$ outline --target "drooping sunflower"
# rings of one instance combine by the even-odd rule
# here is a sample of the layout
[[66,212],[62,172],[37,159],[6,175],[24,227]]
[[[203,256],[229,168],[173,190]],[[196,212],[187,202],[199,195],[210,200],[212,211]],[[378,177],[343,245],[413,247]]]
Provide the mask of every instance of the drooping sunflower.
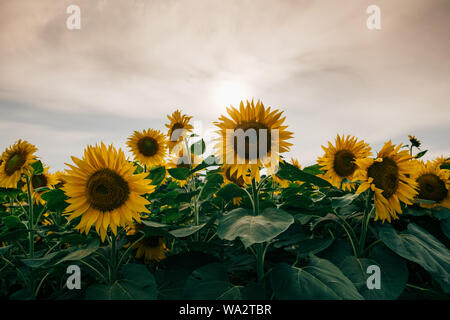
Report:
[[186,135],[193,130],[193,126],[189,123],[192,117],[185,114],[181,114],[180,110],[176,110],[171,115],[167,115],[168,120],[169,118],[170,123],[165,125],[168,129],[168,142],[169,152],[172,152],[172,150],[177,144],[181,142]]
[[[175,168],[186,168],[190,170],[197,164],[201,163],[201,157],[200,157],[190,152],[189,153],[184,145],[178,145],[174,150],[168,162],[167,167],[168,169]],[[173,178],[178,182],[180,187],[184,187],[189,180],[180,180]]]
[[[273,174],[272,177],[273,181],[278,184],[283,188],[287,188],[289,186],[290,182],[289,180],[284,179],[280,177],[276,174]],[[298,160],[293,158],[291,158],[291,164],[296,167],[296,168],[301,169],[301,165],[300,165]],[[295,181],[293,182],[300,185],[304,183],[301,181],[300,181]]]
[[371,149],[368,144],[363,141],[364,140],[358,141],[355,137],[348,135],[346,137],[337,135],[334,146],[328,141],[328,147],[321,146],[325,153],[323,156],[318,158],[317,162],[325,172],[320,177],[330,182],[335,187],[344,189],[351,189],[351,183],[342,182],[343,180],[352,181],[354,173],[357,169],[357,160],[364,159],[371,155]]
[[142,195],[155,191],[155,186],[149,184],[150,180],[145,179],[146,173],[133,175],[135,169],[133,163],[126,160],[124,153],[121,149],[117,150],[111,145],[107,148],[102,142],[101,145],[89,146],[85,149],[83,159],[71,157],[75,165],[66,164],[71,168],[67,171],[66,182],[62,189],[70,199],[66,201],[70,204],[66,209],[70,221],[81,216],[81,220],[76,229],[87,234],[93,224],[104,242],[109,226],[114,234],[116,234],[118,225],[124,227],[135,220],[139,222],[141,217],[140,213],[149,211],[145,206],[150,203]]
[[[223,183],[221,187],[231,183],[234,183],[241,187],[245,187],[246,185],[251,184],[251,180],[249,176],[250,175],[242,176],[237,177],[237,171],[232,174],[231,173],[231,168],[233,168],[229,165],[223,165],[220,172],[218,172],[222,175],[223,179]],[[235,197],[232,199],[234,205],[240,205],[242,202],[242,197]]]
[[415,180],[410,177],[414,174],[416,164],[407,150],[400,151],[402,145],[394,146],[389,140],[379,152],[376,159],[370,158],[356,159],[357,168],[353,177],[355,181],[359,180],[361,184],[356,192],[360,193],[370,188],[374,193],[374,198],[376,213],[375,220],[381,219],[383,223],[386,219],[390,224],[391,218],[398,219],[398,214],[402,213],[400,201],[410,206],[417,194],[417,184]]
[[164,134],[157,130],[151,129],[146,130],[141,131],[143,132],[136,131],[128,138],[127,145],[130,149],[134,156],[135,160],[150,167],[154,166],[158,166],[164,163],[165,158],[167,153],[167,142]]
[[[147,236],[133,245],[133,247],[136,251],[136,259],[144,258],[144,263],[155,262],[159,262],[166,258],[165,252],[169,251],[162,237],[156,236]],[[142,229],[142,224],[134,224],[131,226],[127,227],[127,236],[134,236],[138,231]],[[131,245],[131,243],[124,245],[127,247]]]
[[0,187],[9,188],[17,188],[17,184],[20,180],[23,174],[26,174],[31,168],[31,164],[36,161],[37,157],[33,154],[38,150],[35,146],[26,141],[22,141],[20,138],[16,143],[5,150],[2,155],[1,158],[3,161],[0,166]]
[[[51,189],[57,183],[55,178],[53,174],[48,173],[49,167],[44,165],[42,173],[37,175],[35,174],[31,177],[30,190],[34,197],[36,204],[45,204],[45,201],[41,197],[45,191],[36,191],[36,189],[41,188],[47,187]],[[22,187],[23,192],[27,192],[27,186],[25,183]]]
[[227,110],[230,119],[222,115],[217,122],[213,123],[220,129],[216,132],[219,134],[218,142],[215,146],[217,158],[224,164],[230,166],[230,173],[239,177],[244,177],[250,172],[251,178],[259,178],[259,169],[264,166],[274,171],[278,164],[279,154],[289,151],[292,144],[286,141],[292,137],[292,132],[287,131],[287,126],[283,125],[285,117],[282,117],[282,111],[276,110],[271,111],[271,107],[266,108],[260,100],[255,105],[253,101],[247,101],[246,106],[241,100],[239,110],[231,106]]
[[416,169],[412,177],[418,184],[418,198],[420,199],[436,201],[432,204],[421,203],[420,205],[425,208],[433,208],[438,206],[445,207],[450,209],[450,170],[440,169],[440,163],[435,161],[425,163],[421,162],[417,162]]

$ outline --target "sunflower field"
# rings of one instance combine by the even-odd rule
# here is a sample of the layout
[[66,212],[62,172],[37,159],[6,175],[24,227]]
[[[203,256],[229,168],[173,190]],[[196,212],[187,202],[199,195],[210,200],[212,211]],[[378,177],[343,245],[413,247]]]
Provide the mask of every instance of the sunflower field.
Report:
[[[18,140],[5,148],[0,159],[0,297],[4,299],[30,299],[49,300],[66,299],[225,300],[340,299],[351,300],[374,299],[448,299],[450,291],[450,159],[444,156],[427,162],[420,160],[426,152],[417,138],[410,136],[407,143],[394,145],[390,140],[377,152],[368,143],[349,135],[338,135],[328,143],[314,165],[305,167],[296,159],[285,159],[282,155],[292,149],[291,139],[293,134],[284,123],[283,111],[264,106],[262,102],[245,101],[237,108],[231,107],[215,123],[218,138],[212,155],[206,155],[205,141],[193,134],[192,117],[177,111],[168,116],[167,132],[151,129],[131,132],[126,144],[133,158],[127,158],[123,150],[102,143],[86,146],[81,158],[71,157],[65,171],[53,172],[38,155],[38,148],[28,141]],[[243,134],[243,148],[236,148],[237,133]],[[248,132],[256,132],[256,140],[249,138]]]

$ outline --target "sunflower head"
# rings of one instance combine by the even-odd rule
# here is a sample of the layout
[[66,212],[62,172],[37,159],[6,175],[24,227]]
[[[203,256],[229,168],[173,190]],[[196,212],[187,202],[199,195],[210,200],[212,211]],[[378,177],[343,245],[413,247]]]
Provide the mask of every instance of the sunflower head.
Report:
[[156,187],[149,184],[150,180],[145,179],[146,173],[133,175],[135,169],[133,163],[126,160],[124,153],[121,149],[117,150],[111,145],[107,147],[101,142],[101,146],[89,146],[85,149],[83,159],[71,157],[75,165],[66,164],[71,168],[67,170],[66,183],[62,188],[70,199],[66,201],[70,204],[66,209],[70,220],[81,216],[81,220],[76,229],[87,234],[94,224],[103,242],[109,227],[115,235],[119,226],[124,227],[135,220],[140,222],[140,212],[148,212],[146,205],[150,204],[142,195],[153,192]]
[[143,132],[135,131],[128,139],[127,144],[134,156],[135,160],[150,167],[154,166],[158,166],[164,163],[164,159],[166,155],[167,151],[167,142],[164,134],[157,130],[150,129],[146,130],[141,131]]
[[[33,195],[34,193],[35,202],[38,204],[43,204],[46,202],[40,197],[46,191],[36,191],[36,189],[42,188],[46,187],[51,189],[56,183],[54,175],[48,173],[49,167],[43,165],[43,173],[37,174],[32,175],[30,183],[30,190]],[[27,192],[27,188],[26,184],[23,184],[22,189],[25,192]]]
[[414,136],[412,135],[408,135],[408,137],[412,147],[420,148],[419,147],[421,146],[421,142]]
[[238,177],[246,176],[249,171],[251,178],[259,178],[259,168],[264,165],[274,171],[278,164],[279,154],[289,151],[289,148],[292,144],[286,141],[292,137],[292,133],[286,130],[287,126],[283,125],[285,117],[282,117],[282,111],[276,110],[271,111],[271,107],[266,108],[260,100],[255,105],[253,101],[247,101],[246,105],[241,101],[239,110],[233,107],[227,108],[229,118],[225,116],[221,116],[218,122],[213,123],[220,129],[217,132],[219,136],[217,144],[215,146],[217,157],[223,164],[231,166],[230,172]]
[[192,116],[188,116],[184,114],[182,114],[179,110],[175,110],[171,115],[167,115],[168,119],[169,119],[170,123],[165,125],[168,129],[168,142],[169,152],[172,152],[172,149],[186,137],[187,133],[192,131],[193,127],[190,123]]
[[[190,170],[197,164],[201,163],[202,159],[198,156],[189,151],[182,145],[179,145],[175,147],[167,165],[169,169],[172,168],[186,168]],[[177,180],[182,188],[187,182],[187,180]]]
[[450,209],[450,170],[440,169],[440,163],[428,161],[427,163],[419,162],[417,163],[415,171],[412,178],[418,183],[418,198],[421,199],[435,201],[435,203],[429,204],[421,203],[421,207],[430,208],[441,206]]
[[330,182],[334,187],[343,188],[348,186],[348,184],[342,184],[344,179],[351,181],[357,168],[356,160],[364,159],[371,155],[371,149],[368,144],[362,140],[358,141],[356,138],[349,135],[346,137],[337,135],[334,146],[329,141],[327,147],[321,146],[325,153],[322,157],[319,157],[317,162],[325,172],[321,177]]
[[61,188],[66,182],[66,172],[64,171],[57,171],[53,174],[54,184],[55,182],[54,187],[57,188]]
[[20,180],[23,174],[29,173],[27,172],[31,170],[31,164],[36,160],[36,156],[33,154],[38,150],[35,146],[31,144],[26,141],[18,140],[15,144],[7,148],[6,149],[1,156],[2,162],[0,166],[0,187],[9,188],[16,188],[17,184]]
[[397,215],[402,213],[400,202],[407,204],[412,204],[414,198],[417,194],[417,183],[411,177],[415,169],[416,161],[411,161],[412,158],[406,150],[400,151],[401,145],[395,146],[389,140],[384,146],[378,154],[376,159],[368,158],[355,160],[358,167],[355,173],[353,179],[362,182],[357,191],[358,194],[370,188],[374,193],[374,197],[376,213],[375,220],[380,219],[384,222],[386,220],[391,223],[391,218],[398,219]]
[[144,258],[145,263],[154,262],[159,262],[166,258],[165,252],[169,250],[168,249],[163,239],[164,238],[152,236],[145,238],[136,244],[136,259]]

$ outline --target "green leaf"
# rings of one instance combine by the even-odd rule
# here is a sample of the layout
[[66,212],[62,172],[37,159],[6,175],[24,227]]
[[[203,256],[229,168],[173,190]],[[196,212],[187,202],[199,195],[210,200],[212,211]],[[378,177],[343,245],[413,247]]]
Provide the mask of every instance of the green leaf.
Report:
[[425,151],[422,151],[416,154],[415,158],[418,159],[422,157],[426,154],[428,150],[423,150]]
[[204,222],[203,224],[196,226],[191,226],[183,228],[181,228],[169,231],[169,233],[175,237],[180,238],[186,237],[196,233],[206,225]]
[[441,220],[441,229],[443,233],[448,237],[446,238],[450,238],[450,218],[446,218],[448,219]]
[[276,298],[284,300],[339,300],[343,299],[356,300],[364,299],[358,292],[353,284],[337,267],[327,260],[312,256],[307,266],[303,267],[293,267],[284,263],[280,264],[274,268],[271,274],[271,284]]
[[191,174],[195,172],[199,171],[211,166],[217,166],[217,161],[214,155],[210,155],[193,169],[191,170]]
[[216,192],[220,189],[221,184],[223,183],[223,179],[222,175],[217,173],[208,174],[206,183],[202,186],[203,190],[200,198],[201,200],[205,199],[210,195]]
[[314,255],[326,249],[334,242],[334,238],[331,237],[322,239],[321,238],[307,239],[302,240],[295,245],[286,249],[288,251],[294,251],[299,258],[305,257],[309,255]]
[[200,140],[192,144],[190,148],[192,154],[198,155],[202,155],[206,150],[206,146],[204,141],[205,140],[201,139]]
[[294,181],[302,181],[313,184],[320,187],[332,187],[332,185],[327,181],[316,176],[301,170],[291,164],[287,163],[280,162],[280,169],[277,173],[277,176],[287,180]]
[[313,164],[315,165],[308,166],[304,168],[303,167],[303,172],[314,175],[322,174],[325,173],[321,170],[321,166],[317,164]]
[[236,300],[241,299],[239,287],[232,285],[229,281],[225,265],[217,263],[213,263],[201,267],[192,272],[186,281],[184,289],[184,298],[192,300]]
[[[373,248],[369,258],[358,258],[354,256],[347,256],[339,265],[341,270],[355,285],[359,292],[363,295],[365,299],[374,300],[394,300],[398,298],[406,286],[408,278],[408,270],[404,261],[385,246],[383,245],[378,245]],[[367,268],[372,265],[379,266],[381,274],[380,277],[381,284],[380,289],[369,289],[367,285],[367,279],[371,276],[367,272]]]
[[336,209],[336,208],[340,208],[345,207],[349,205],[357,198],[358,198],[359,194],[353,194],[349,193],[345,195],[340,197],[334,197],[330,198],[332,207]]
[[19,229],[26,228],[26,227],[22,221],[16,216],[7,216],[1,219],[6,228],[11,229]]
[[186,180],[190,175],[190,170],[187,168],[182,167],[178,168],[174,168],[168,169],[169,174],[174,178],[178,180]]
[[274,238],[286,230],[294,221],[293,216],[280,209],[272,208],[267,208],[260,214],[254,217],[251,212],[243,208],[238,208],[222,216],[219,220],[217,231],[218,236],[222,239],[229,240],[233,240],[239,237],[246,248],[255,243],[260,243],[268,241]]
[[99,248],[100,244],[99,239],[94,239],[96,240],[91,241],[86,248],[76,250],[76,251],[72,252],[60,260],[55,264],[57,264],[61,263],[65,261],[78,261],[83,259],[88,256],[94,252]]
[[37,268],[41,267],[50,262],[56,257],[59,255],[61,255],[62,252],[58,251],[51,253],[44,256],[40,258],[20,259],[26,265],[31,268]]
[[123,266],[121,272],[125,279],[116,280],[112,285],[104,285],[94,284],[87,288],[85,298],[89,300],[155,300],[158,295],[155,280],[153,276],[144,265],[134,264],[128,264]]
[[63,212],[69,204],[66,201],[68,198],[65,194],[61,189],[52,189],[41,195],[41,198],[47,202],[47,206],[48,210],[58,212]]
[[149,170],[149,173],[147,177],[149,179],[151,179],[151,185],[157,185],[161,184],[164,179],[166,175],[166,170],[164,166],[159,166],[161,167],[151,168],[153,169]]
[[390,225],[378,226],[378,237],[393,251],[404,258],[417,263],[430,273],[433,278],[438,282],[446,293],[450,293],[450,253],[448,249],[433,236],[423,229],[412,223],[407,226],[407,232],[403,233],[399,233]]
[[229,183],[224,186],[218,191],[216,195],[219,197],[223,198],[224,200],[229,201],[236,197],[243,197],[247,196],[246,192],[240,187],[237,184],[233,183]]
[[[440,168],[441,169],[443,169],[450,170],[450,163],[445,163],[441,165]],[[447,162],[449,159],[448,157]]]
[[12,294],[11,295],[9,298],[11,300],[35,300],[36,298],[36,297],[32,291],[29,289],[25,288],[17,291]]
[[449,209],[445,207],[436,207],[431,209],[431,213],[433,217],[438,218],[436,219],[441,220],[450,218],[450,209]]
[[43,173],[43,171],[44,171],[42,162],[39,160],[31,164],[31,166],[33,170],[33,175],[39,175]]
[[156,228],[162,228],[169,227],[169,225],[160,223],[158,222],[143,220],[141,220],[141,223],[149,227]]

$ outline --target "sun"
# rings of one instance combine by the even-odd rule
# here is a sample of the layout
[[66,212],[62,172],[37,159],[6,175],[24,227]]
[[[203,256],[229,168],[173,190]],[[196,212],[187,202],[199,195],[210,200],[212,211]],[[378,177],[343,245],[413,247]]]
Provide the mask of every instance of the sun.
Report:
[[249,98],[249,90],[248,86],[244,82],[236,80],[226,80],[222,81],[215,87],[213,95],[214,101],[217,105],[221,107],[233,105],[238,105],[240,101]]

